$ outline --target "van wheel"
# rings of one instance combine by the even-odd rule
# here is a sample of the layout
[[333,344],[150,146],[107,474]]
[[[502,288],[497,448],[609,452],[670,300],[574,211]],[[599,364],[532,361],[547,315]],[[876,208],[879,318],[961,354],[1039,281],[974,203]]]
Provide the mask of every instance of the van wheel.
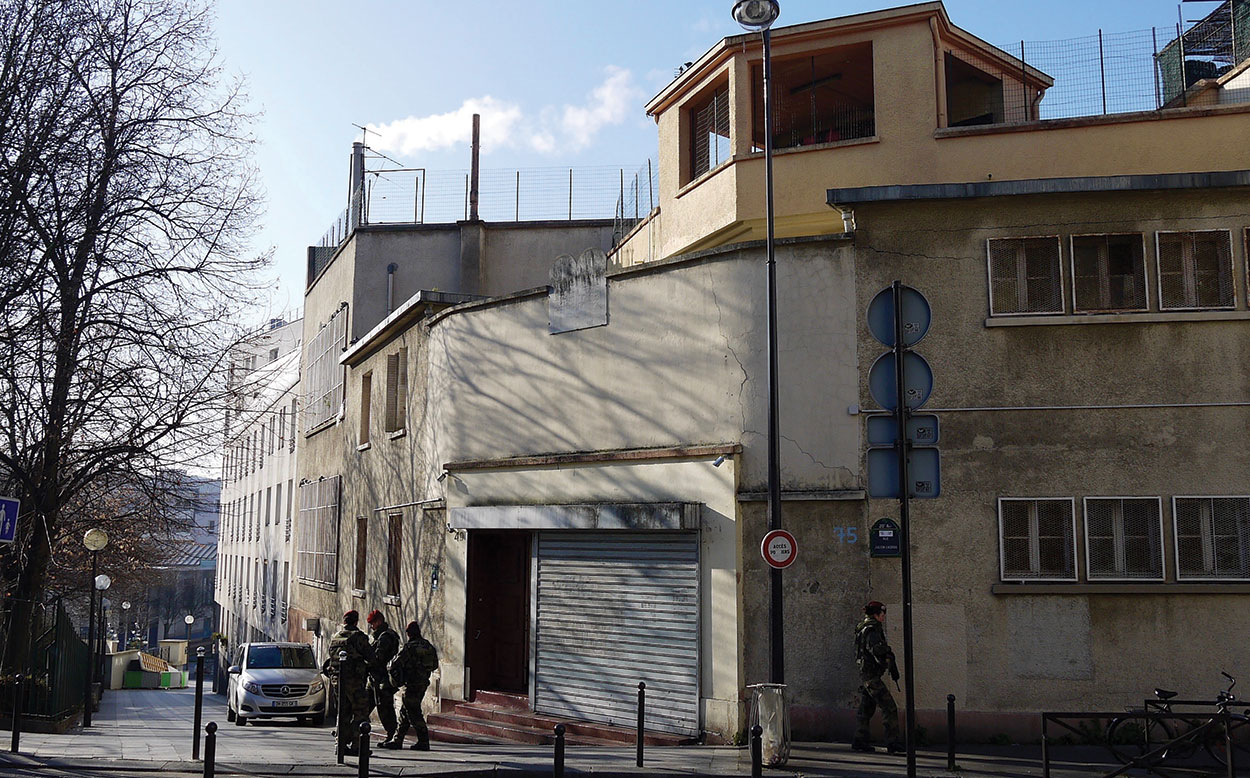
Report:
[[244,716],[237,714],[234,719],[234,723],[238,726],[245,726],[247,720]]
[[324,726],[326,719],[325,713],[320,713],[310,717],[311,724],[315,727],[320,727]]

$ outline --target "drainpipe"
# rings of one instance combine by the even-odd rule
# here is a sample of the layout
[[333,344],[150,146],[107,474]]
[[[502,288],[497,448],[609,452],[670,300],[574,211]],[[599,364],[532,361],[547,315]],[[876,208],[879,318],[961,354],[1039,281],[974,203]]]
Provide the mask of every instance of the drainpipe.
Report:
[[394,310],[394,277],[399,265],[395,263],[390,263],[387,267],[387,286],[386,309],[386,314],[389,316]]
[[364,223],[363,202],[365,168],[364,159],[364,144],[360,142],[354,142],[352,151],[351,164],[351,179],[349,185],[349,232]]

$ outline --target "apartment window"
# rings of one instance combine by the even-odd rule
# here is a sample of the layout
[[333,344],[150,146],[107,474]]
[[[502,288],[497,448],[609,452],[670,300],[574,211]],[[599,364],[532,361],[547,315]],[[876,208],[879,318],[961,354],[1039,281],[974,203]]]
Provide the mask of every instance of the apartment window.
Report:
[[334,420],[337,416],[344,400],[343,392],[345,368],[339,364],[338,359],[346,344],[347,307],[343,306],[335,312],[308,344],[306,353],[305,390],[305,434],[311,433]]
[[1161,502],[1159,498],[1096,497],[1084,499],[1086,541],[1087,571],[1089,579],[1132,579],[1163,580],[1161,527]]
[[267,487],[265,491],[265,518],[264,522],[266,527],[270,526],[271,520],[273,491],[272,487]]
[[300,580],[332,587],[337,585],[339,523],[340,475],[300,484],[301,504],[299,512],[301,521],[296,546],[296,575]]
[[361,516],[356,518],[355,556],[354,579],[354,588],[358,590],[365,590],[367,577],[367,557],[368,521],[367,517]]
[[279,432],[277,442],[277,446],[279,450],[285,447],[287,428],[287,410],[285,406],[279,410],[278,423],[278,428]]
[[407,348],[402,348],[395,354],[387,355],[387,376],[385,409],[386,419],[386,431],[391,432],[396,432],[404,429],[406,418],[407,380]]
[[293,484],[293,480],[289,479],[287,483],[287,502],[285,518],[285,542],[290,542],[292,535],[292,517],[293,495],[294,491]]
[[263,560],[262,571],[262,575],[260,589],[260,610],[263,615],[266,611],[266,597],[269,587],[269,560]]
[[289,562],[283,561],[282,596],[280,611],[279,611],[282,622],[286,622],[288,613],[289,579]]
[[372,378],[372,372],[367,372],[362,376],[361,383],[359,419],[359,432],[358,445],[364,446],[370,443],[371,394]]
[[270,573],[268,579],[269,585],[267,591],[269,599],[269,610],[271,617],[277,615],[277,569],[278,571],[277,559],[268,562]]
[[697,178],[726,160],[731,155],[729,109],[729,95],[727,82],[723,82],[712,89],[710,94],[696,101],[689,111],[690,131],[690,180]]
[[1208,497],[1173,497],[1173,511],[1176,539],[1177,579],[1250,579],[1250,496]]
[[402,514],[395,513],[388,516],[388,533],[387,580],[386,594],[397,597],[400,593],[400,574],[402,555],[401,551],[403,530],[402,521]]
[[988,241],[988,253],[991,315],[1020,314],[1063,313],[1060,261],[1060,243],[1058,237],[992,239]]
[[293,398],[290,405],[291,433],[288,444],[288,450],[294,453],[296,445],[296,430],[298,429],[297,412],[297,399]]
[[[875,106],[873,71],[873,51],[871,41],[834,48],[810,55],[775,59],[772,66],[772,112],[773,126],[769,128],[775,150],[875,136]],[[752,146],[764,149],[763,94],[762,66],[752,68],[753,98],[753,123]]]
[[1225,230],[1185,232],[1159,232],[1157,236],[1160,305],[1162,309],[1231,308],[1235,303],[1232,277],[1231,234]]
[[268,361],[272,362],[278,359],[279,353],[279,348],[271,348],[269,351],[269,357]]
[[1147,309],[1143,237],[1139,234],[1072,236],[1072,262],[1074,310],[1078,312],[1123,311],[1138,311]]
[[1003,580],[1076,580],[1075,556],[1074,501],[1070,498],[1000,498],[998,502],[999,514],[1001,576]]
[[274,525],[280,524],[280,519],[282,515],[283,503],[283,493],[282,495],[283,486],[280,481],[274,488]]

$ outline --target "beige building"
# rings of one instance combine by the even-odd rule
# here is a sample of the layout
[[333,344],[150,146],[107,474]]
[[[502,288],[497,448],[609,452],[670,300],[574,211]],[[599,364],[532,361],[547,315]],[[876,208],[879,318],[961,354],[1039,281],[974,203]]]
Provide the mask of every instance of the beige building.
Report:
[[[1250,150],[1229,140],[1250,132],[1250,104],[1232,99],[1242,67],[1190,86],[1215,98],[1117,114],[1047,118],[1047,93],[1058,79],[954,26],[938,2],[774,30],[782,485],[784,526],[799,538],[799,560],[785,572],[786,663],[796,737],[848,737],[856,680],[850,634],[864,601],[900,602],[899,561],[869,558],[866,539],[873,521],[898,515],[898,502],[865,496],[865,419],[879,409],[867,390],[867,371],[882,349],[863,324],[868,301],[895,278],[922,291],[933,305],[933,328],[919,347],[937,376],[928,406],[941,419],[942,497],[912,503],[917,708],[926,724],[955,693],[966,724],[984,734],[1036,732],[1040,709],[1123,708],[1158,684],[1202,696],[1236,667],[1241,597],[1250,592],[1250,460],[1237,440],[1250,426],[1247,259],[1250,224]],[[764,215],[758,34],[721,41],[647,104],[659,128],[659,205],[614,247],[593,224],[357,228],[308,287],[305,323],[306,405],[295,607],[326,625],[345,608],[386,605],[394,623],[416,617],[441,648],[443,700],[470,699],[479,691],[513,692],[537,711],[617,724],[631,721],[636,683],[648,683],[656,729],[723,740],[742,737],[750,684],[767,680],[767,571],[757,551],[766,526]],[[389,263],[399,303],[379,311]],[[902,642],[894,607],[889,635]]]

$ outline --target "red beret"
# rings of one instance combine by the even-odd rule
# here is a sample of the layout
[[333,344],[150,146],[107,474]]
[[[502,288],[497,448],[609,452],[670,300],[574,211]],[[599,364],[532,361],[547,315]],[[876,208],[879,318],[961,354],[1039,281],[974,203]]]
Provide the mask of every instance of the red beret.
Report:
[[371,624],[375,622],[384,620],[383,614],[379,610],[375,609],[366,616],[366,621]]
[[343,618],[344,623],[351,624],[357,623],[359,619],[358,611],[353,609],[344,613]]

